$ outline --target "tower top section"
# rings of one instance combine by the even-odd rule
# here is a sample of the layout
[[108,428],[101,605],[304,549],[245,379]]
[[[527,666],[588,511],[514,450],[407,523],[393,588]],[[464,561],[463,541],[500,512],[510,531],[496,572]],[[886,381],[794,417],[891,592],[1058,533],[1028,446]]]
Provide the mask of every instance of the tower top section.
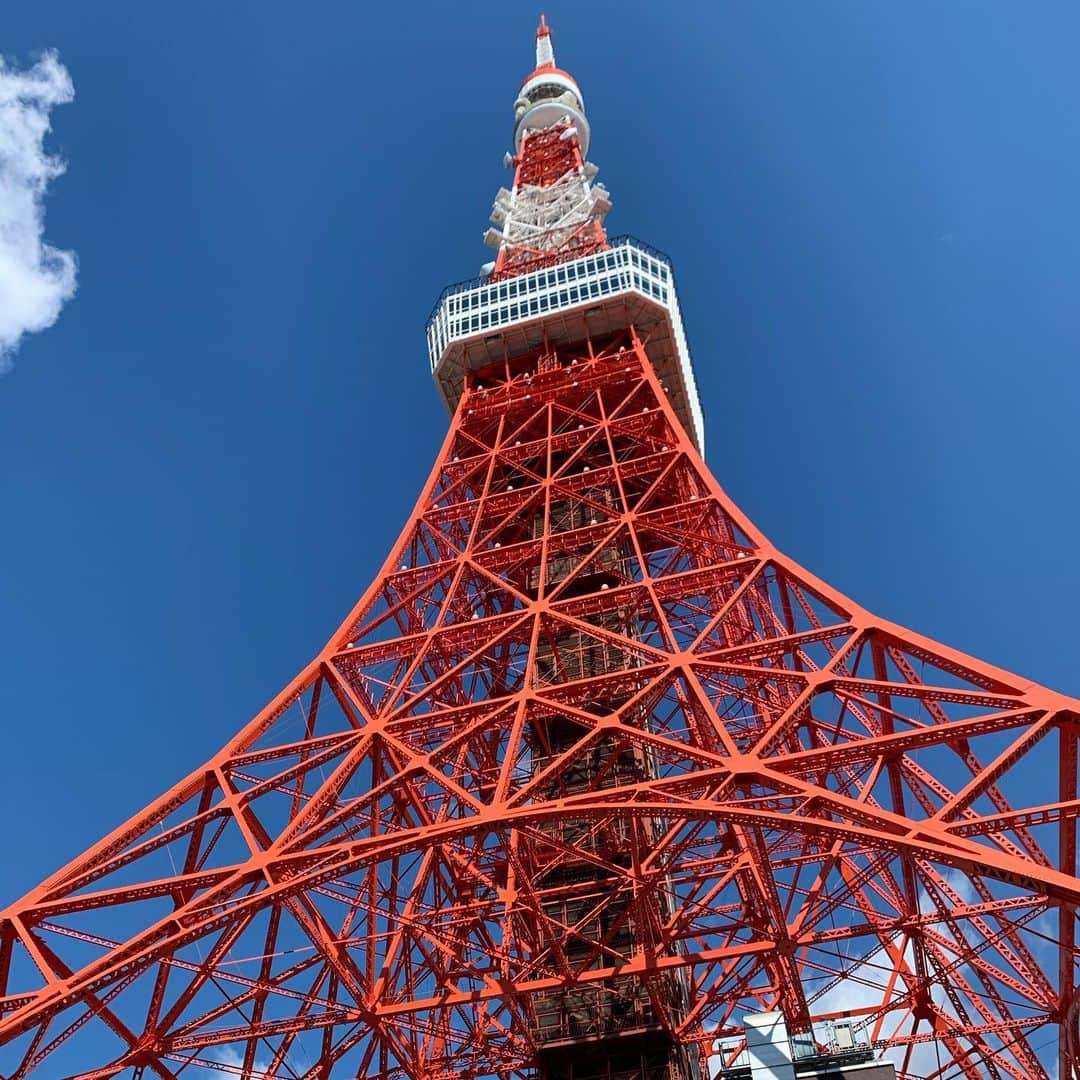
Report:
[[589,151],[590,131],[579,86],[574,76],[556,66],[551,29],[542,14],[536,33],[536,67],[523,81],[515,105],[514,152],[520,152],[526,132],[546,129],[565,119],[574,125],[583,157]]
[[522,82],[514,108],[514,144],[503,163],[514,171],[511,186],[498,189],[483,240],[497,255],[481,267],[481,277],[446,289],[428,322],[428,345],[433,375],[448,408],[453,411],[466,393],[485,386],[496,372],[508,377],[535,368],[542,354],[548,364],[587,341],[599,343],[638,335],[677,415],[697,447],[702,448],[702,418],[689,352],[682,326],[671,265],[659,252],[626,237],[609,242],[604,223],[612,202],[605,185],[597,181],[598,167],[587,159],[591,133],[577,79],[557,66],[550,27],[542,15],[535,36],[535,67]]
[[538,69],[555,66],[553,48],[551,40],[551,31],[546,22],[545,16],[541,14],[536,34],[536,68]]

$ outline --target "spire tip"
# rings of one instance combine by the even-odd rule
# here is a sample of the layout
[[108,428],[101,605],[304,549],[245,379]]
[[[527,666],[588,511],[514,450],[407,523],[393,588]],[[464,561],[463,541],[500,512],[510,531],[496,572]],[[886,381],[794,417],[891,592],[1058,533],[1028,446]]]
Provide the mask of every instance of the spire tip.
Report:
[[555,67],[551,35],[551,30],[546,21],[545,15],[541,14],[539,23],[536,33],[536,68]]

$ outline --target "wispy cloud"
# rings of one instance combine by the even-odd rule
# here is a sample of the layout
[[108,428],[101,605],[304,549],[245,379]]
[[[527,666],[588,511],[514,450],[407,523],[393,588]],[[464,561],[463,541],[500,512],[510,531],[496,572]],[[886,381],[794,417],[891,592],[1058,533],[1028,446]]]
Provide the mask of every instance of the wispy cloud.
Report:
[[[212,1048],[208,1053],[208,1057],[212,1060],[225,1067],[225,1071],[232,1073],[238,1076],[242,1074],[251,1080],[274,1080],[266,1071],[269,1067],[268,1063],[256,1061],[254,1065],[254,1071],[245,1073],[242,1068],[243,1064],[243,1053],[230,1043]],[[218,1070],[202,1069],[203,1073],[218,1072]]]
[[0,371],[7,369],[24,334],[45,329],[55,322],[64,303],[74,294],[76,286],[76,259],[73,252],[60,250],[44,241],[44,200],[50,182],[65,171],[63,162],[44,150],[44,140],[50,129],[50,114],[53,107],[73,101],[74,89],[70,75],[55,52],[47,52],[30,67],[20,71],[0,57]]

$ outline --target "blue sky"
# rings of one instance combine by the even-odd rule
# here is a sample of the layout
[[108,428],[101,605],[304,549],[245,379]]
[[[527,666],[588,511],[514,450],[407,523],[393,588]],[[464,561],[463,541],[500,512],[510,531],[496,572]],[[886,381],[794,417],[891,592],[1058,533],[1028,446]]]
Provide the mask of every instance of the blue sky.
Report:
[[[480,240],[508,144],[515,87],[531,66],[534,4],[184,3],[19,1],[0,13],[0,49],[19,64],[55,47],[74,78],[76,100],[54,112],[51,145],[69,164],[47,201],[46,238],[79,256],[79,292],[52,329],[26,338],[0,388],[0,705],[5,721],[0,799],[0,904],[24,891],[207,757],[316,652],[377,570],[429,469],[447,421],[427,374],[423,321],[443,284],[473,275],[488,255]],[[793,2],[633,5],[548,3],[559,62],[580,77],[594,131],[592,154],[616,203],[608,225],[653,243],[674,258],[706,416],[709,462],[723,485],[776,542],[813,570],[888,617],[1064,690],[1080,693],[1076,656],[1080,316],[1075,298],[1080,231],[1080,74],[1074,61],[1080,11],[1074,4]]]

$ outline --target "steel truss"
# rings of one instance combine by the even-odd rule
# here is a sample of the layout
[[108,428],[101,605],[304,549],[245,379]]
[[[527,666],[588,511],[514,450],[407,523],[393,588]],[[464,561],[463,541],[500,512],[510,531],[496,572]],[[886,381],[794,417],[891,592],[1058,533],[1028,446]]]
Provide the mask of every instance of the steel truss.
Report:
[[[934,1077],[1049,1077],[1040,1043],[1060,1032],[1060,1075],[1074,1075],[1078,703],[874,616],[778,552],[719,488],[679,425],[632,329],[622,338],[539,359],[466,390],[427,486],[384,569],[324,650],[211,761],[0,915],[0,1039],[4,1076],[182,1076],[202,1067],[241,1077],[522,1075],[537,1054],[538,1004],[553,991],[607,994],[618,979],[653,990],[650,1007],[680,1042],[707,1051],[749,1011],[782,1006],[796,1028],[838,1013],[859,1015],[874,1042],[913,1049],[932,1036],[951,1059]],[[556,870],[584,862],[593,866],[586,888]],[[686,994],[675,1006],[663,978],[678,970]],[[610,944],[624,928],[636,941],[630,954]]]
[[587,173],[576,132],[569,122],[565,122],[526,135],[516,163],[514,185],[497,259],[490,280],[496,281],[590,254],[606,245],[602,222],[610,205],[603,185],[592,183]]

